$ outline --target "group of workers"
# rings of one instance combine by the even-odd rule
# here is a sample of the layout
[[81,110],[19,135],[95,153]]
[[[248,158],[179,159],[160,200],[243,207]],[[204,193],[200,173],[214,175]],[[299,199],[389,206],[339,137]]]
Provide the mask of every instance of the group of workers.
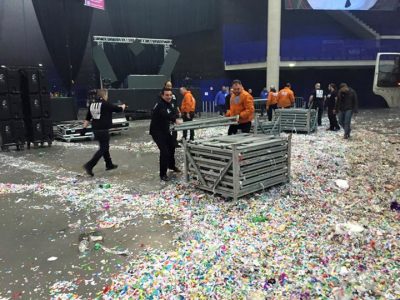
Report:
[[[179,89],[183,97],[182,104],[178,107],[177,98],[173,93],[171,81],[167,81],[161,91],[157,103],[153,106],[149,132],[160,151],[160,157],[159,176],[162,181],[169,181],[167,173],[168,169],[174,172],[181,172],[175,162],[175,150],[178,146],[176,131],[171,131],[171,124],[179,124],[193,120],[195,113],[196,101],[191,92],[185,86]],[[83,134],[91,121],[95,138],[99,143],[99,148],[92,158],[83,167],[88,175],[94,176],[93,169],[100,159],[104,158],[107,170],[112,170],[119,167],[112,162],[109,150],[109,142],[110,138],[109,131],[112,125],[112,113],[125,111],[127,105],[115,105],[108,102],[108,90],[99,90],[96,99],[90,104],[84,124]],[[335,114],[339,112],[339,122],[345,130],[345,138],[350,138],[350,125],[352,113],[357,110],[357,94],[345,84],[341,84],[338,92],[334,84],[330,84],[328,96],[323,91],[319,83],[315,85],[315,90],[310,98],[310,106],[318,110],[318,124],[321,125],[322,112],[326,100],[331,131],[340,129]],[[236,134],[239,130],[243,133],[250,133],[255,110],[253,96],[244,89],[240,80],[233,80],[229,94],[225,96],[228,103],[222,109],[226,117],[237,117],[237,124],[231,125],[228,130],[228,135]],[[283,109],[293,107],[295,98],[289,82],[278,92],[272,85],[269,91],[266,104],[268,113],[268,119],[272,120],[273,111],[278,108]],[[194,140],[194,130],[190,130],[190,140]],[[183,133],[183,139],[187,139],[186,129]]]

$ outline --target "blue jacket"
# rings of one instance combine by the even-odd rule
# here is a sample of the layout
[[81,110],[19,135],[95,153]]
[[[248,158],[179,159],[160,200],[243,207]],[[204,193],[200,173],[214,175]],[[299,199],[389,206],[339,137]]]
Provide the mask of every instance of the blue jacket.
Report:
[[267,99],[268,97],[269,92],[267,91],[263,91],[265,90],[261,91],[260,96],[261,99]]
[[215,99],[215,101],[217,105],[225,105],[225,98],[227,95],[228,94],[222,91],[220,91],[216,94]]

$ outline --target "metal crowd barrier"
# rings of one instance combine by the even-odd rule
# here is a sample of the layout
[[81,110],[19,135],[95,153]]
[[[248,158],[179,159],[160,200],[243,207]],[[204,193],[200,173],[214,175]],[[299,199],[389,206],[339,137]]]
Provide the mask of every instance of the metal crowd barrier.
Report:
[[227,126],[235,124],[237,124],[237,117],[226,117],[220,116],[218,117],[208,118],[204,118],[187,122],[185,122],[179,125],[175,125],[173,126],[173,130],[177,131],[188,130],[192,130],[206,128],[223,126]]
[[238,198],[267,188],[279,184],[289,182],[290,178],[291,134],[287,138],[265,135],[239,134],[235,135],[222,137],[216,137],[203,140],[187,142],[183,141],[185,156],[185,164],[184,175],[187,182],[191,182],[200,189],[237,200]]

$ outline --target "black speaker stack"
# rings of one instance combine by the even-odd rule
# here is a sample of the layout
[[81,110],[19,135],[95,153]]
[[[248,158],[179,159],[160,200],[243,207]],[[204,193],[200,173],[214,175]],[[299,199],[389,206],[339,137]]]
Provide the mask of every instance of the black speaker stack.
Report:
[[32,144],[36,147],[39,145],[43,146],[46,142],[50,147],[54,139],[50,108],[50,102],[47,79],[45,71],[41,68],[28,67],[24,68],[8,68],[2,67],[0,70],[0,144],[2,150],[8,150],[10,146],[16,146],[17,151],[23,149],[26,141],[28,150]]
[[2,67],[0,69],[0,145],[2,150],[8,150],[10,146],[16,146],[17,150],[23,149],[26,141],[26,134],[23,110],[23,104],[21,94],[21,77],[18,69],[10,69]]

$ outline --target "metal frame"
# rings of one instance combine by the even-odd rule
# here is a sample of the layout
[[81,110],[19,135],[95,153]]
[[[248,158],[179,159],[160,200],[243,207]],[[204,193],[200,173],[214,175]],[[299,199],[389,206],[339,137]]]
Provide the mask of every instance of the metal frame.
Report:
[[287,138],[268,135],[239,134],[231,136],[218,137],[190,142],[184,140],[183,143],[185,158],[184,177],[187,183],[192,180],[197,181],[197,187],[215,194],[219,194],[236,200],[241,197],[277,184],[290,182],[290,169],[291,161],[290,154],[291,140],[291,135]]
[[280,127],[280,131],[301,132],[307,132],[308,134],[312,132],[317,131],[317,111],[314,109],[298,109],[277,109],[275,112],[274,118],[279,119]]
[[[72,122],[64,122],[53,127],[53,132],[56,139],[68,142],[85,140],[89,139],[94,140],[94,134],[89,124],[88,131],[82,137],[81,133],[83,126],[83,121],[74,121]],[[114,118],[113,121],[113,127],[109,129],[110,134],[121,134],[123,131],[127,131],[129,128],[129,123],[126,119],[122,118]]]
[[251,132],[255,134],[258,134],[260,130],[262,134],[273,135],[280,135],[281,131],[280,120],[280,116],[276,118],[273,119],[273,121],[264,120],[260,120],[260,118],[258,114],[256,114]]
[[191,130],[207,128],[213,127],[224,126],[228,126],[233,124],[237,124],[237,118],[235,117],[217,117],[213,118],[209,118],[196,120],[189,122],[185,122],[179,125],[175,125],[173,126],[173,130],[178,131],[187,130]]
[[93,36],[93,41],[99,45],[103,48],[104,48],[104,43],[109,43],[118,44],[116,43],[130,44],[136,41],[140,41],[141,44],[156,45],[160,45],[164,46],[164,57],[166,56],[172,44],[172,40],[170,39],[156,39],[150,38],[130,37],[126,37],[104,36]]

